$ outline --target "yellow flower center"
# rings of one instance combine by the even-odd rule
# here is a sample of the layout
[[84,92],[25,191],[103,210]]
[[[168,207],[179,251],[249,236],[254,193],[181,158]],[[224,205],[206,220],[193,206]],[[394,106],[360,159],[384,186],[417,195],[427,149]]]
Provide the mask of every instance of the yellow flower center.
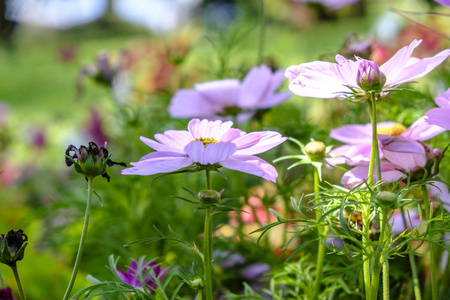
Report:
[[197,138],[193,141],[201,141],[204,145],[205,149],[206,147],[206,146],[212,143],[216,144],[219,142],[213,138],[205,138],[199,137],[201,138]]
[[400,135],[407,130],[407,128],[401,124],[397,123],[396,122],[393,126],[380,128],[377,129],[377,133],[380,134],[384,134],[394,136],[398,136]]

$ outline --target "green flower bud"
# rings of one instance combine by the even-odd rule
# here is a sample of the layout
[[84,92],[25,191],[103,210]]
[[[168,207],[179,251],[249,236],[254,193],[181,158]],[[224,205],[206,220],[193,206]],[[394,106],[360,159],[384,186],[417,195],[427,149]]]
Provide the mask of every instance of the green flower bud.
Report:
[[215,204],[219,203],[221,196],[222,195],[218,192],[214,190],[202,190],[198,193],[198,197],[200,201],[204,204]]
[[325,157],[326,147],[324,143],[319,141],[312,141],[305,145],[305,149],[306,153],[311,160],[314,161],[318,162],[322,162]]
[[397,203],[398,197],[395,193],[388,191],[380,191],[382,192],[378,192],[376,196],[376,200],[380,207],[385,208],[395,207],[395,206]]
[[[66,165],[70,167],[73,164],[77,173],[82,174],[86,176],[86,178],[93,178],[99,175],[106,178],[109,182],[110,178],[106,171],[106,166],[111,166],[117,164],[126,167],[126,163],[118,163],[113,161],[109,158],[108,151],[103,147],[98,148],[98,147],[94,142],[90,142],[88,148],[82,145],[78,149],[74,146],[70,145],[66,151]],[[75,153],[72,156],[71,153]]]
[[0,262],[6,264],[10,266],[14,266],[16,262],[23,259],[24,255],[25,248],[27,245],[28,238],[20,228],[18,231],[10,230],[7,235],[1,234],[0,241]]

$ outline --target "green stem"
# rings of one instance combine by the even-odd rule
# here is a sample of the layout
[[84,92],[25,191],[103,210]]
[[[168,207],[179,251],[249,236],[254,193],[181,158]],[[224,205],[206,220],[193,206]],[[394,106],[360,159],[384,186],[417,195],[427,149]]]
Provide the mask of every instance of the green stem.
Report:
[[372,275],[372,300],[377,299],[378,293],[380,273],[383,268],[383,299],[385,300],[389,299],[389,273],[388,269],[387,260],[384,255],[385,251],[383,251],[385,247],[387,238],[386,236],[387,218],[387,209],[381,207],[380,216],[380,235],[378,243],[378,249],[374,256],[374,265]]
[[[409,252],[408,254],[413,278],[413,284],[415,299],[418,300],[422,300],[421,295],[420,286],[418,278],[417,266],[416,265],[413,253]],[[409,227],[407,223],[406,218],[403,207],[401,207],[401,211],[403,222],[405,229]]]
[[371,300],[371,283],[370,270],[371,254],[373,251],[372,247],[370,244],[370,237],[369,233],[370,227],[370,209],[367,205],[363,205],[362,208],[363,230],[362,241],[365,248],[366,252],[363,256],[363,271],[364,285],[366,300]]
[[201,300],[202,300],[202,291],[201,288],[198,292],[198,298],[196,299]]
[[[204,292],[206,300],[213,300],[212,285],[212,252],[213,248],[212,239],[212,222],[213,218],[211,214],[212,214],[213,210],[212,206],[208,206],[205,213],[204,232],[204,247],[203,251],[204,259],[204,269],[205,285]],[[206,181],[208,190],[212,189],[210,174],[210,170],[206,170]]]
[[[435,257],[434,252],[435,248],[433,242],[429,243],[430,265],[430,270],[431,288],[432,300],[437,300],[437,284],[436,275],[437,271]],[[428,191],[425,185],[422,186],[423,202],[423,209],[424,207],[426,217],[430,219],[432,218],[432,212],[430,212],[429,207]],[[432,229],[433,223],[429,223],[427,231],[429,231]]]
[[6,286],[3,276],[1,272],[1,269],[0,272],[0,288],[6,288]]
[[[318,229],[318,234],[320,238],[319,241],[316,272],[314,284],[314,290],[312,299],[318,299],[320,288],[321,281],[323,270],[323,265],[325,253],[325,245],[322,240],[322,236],[323,237],[328,234],[328,227],[324,228],[320,226]],[[320,187],[319,189],[320,181],[318,169],[314,166],[314,180],[315,204],[317,205],[319,201],[319,197]],[[317,222],[322,216],[320,209],[316,208],[316,218]]]
[[389,237],[387,227],[388,229],[387,210],[388,209],[382,209],[382,224],[381,224],[384,231],[382,230],[380,234],[380,240],[382,237],[382,247],[385,251],[382,252],[381,256],[383,268],[382,273],[383,271],[383,299],[385,300],[389,300],[390,298],[390,291],[389,268],[389,264],[388,257],[385,257],[386,250],[389,250],[387,245],[387,241]]
[[73,270],[68,287],[63,298],[63,300],[69,299],[70,294],[74,284],[81,261],[82,255],[87,234],[88,226],[89,222],[90,208],[92,199],[93,189],[93,183],[94,177],[90,177],[88,180],[88,191],[86,208],[84,221],[83,228],[77,253]]
[[27,299],[26,298],[20,279],[19,274],[17,269],[17,265],[15,261],[14,263],[9,266],[12,268],[13,272],[18,288],[20,296],[21,299],[23,300]]
[[378,141],[377,136],[377,96],[373,91],[371,94],[371,100],[369,100],[369,108],[371,117],[372,129],[372,141],[371,154],[369,168],[367,183],[372,184],[373,178],[374,168],[376,172],[376,181],[381,180],[381,171],[379,153]]
[[261,65],[263,58],[263,53],[265,41],[265,31],[264,12],[264,0],[260,0],[259,23],[260,21],[259,28],[260,29],[259,34],[258,48],[257,57],[257,65]]

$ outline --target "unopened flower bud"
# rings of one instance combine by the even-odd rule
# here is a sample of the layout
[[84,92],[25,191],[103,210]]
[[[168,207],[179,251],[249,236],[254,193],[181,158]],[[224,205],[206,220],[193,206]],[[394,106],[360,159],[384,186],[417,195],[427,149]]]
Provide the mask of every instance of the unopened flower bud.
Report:
[[99,175],[106,178],[109,182],[110,178],[106,171],[106,166],[111,166],[117,164],[126,167],[126,163],[118,163],[111,160],[109,155],[107,149],[103,147],[98,148],[98,147],[94,142],[90,142],[88,147],[81,145],[78,150],[74,145],[70,145],[66,151],[66,165],[70,167],[73,164],[77,173],[82,174],[86,176],[86,178],[93,178]]
[[25,248],[27,244],[28,239],[21,229],[17,231],[11,230],[6,235],[1,233],[0,242],[0,262],[11,266],[15,265],[16,262],[23,259],[24,255]]
[[390,191],[382,191],[377,193],[376,198],[377,202],[380,206],[381,207],[386,208],[393,207],[397,204],[398,196],[394,193]]
[[381,91],[386,82],[386,78],[384,74],[380,70],[378,66],[375,62],[367,60],[363,60],[359,65],[357,72],[357,76],[356,80],[359,87],[363,90],[367,92],[372,91]]
[[199,200],[204,204],[214,204],[219,203],[221,196],[222,195],[218,192],[214,190],[201,190],[198,194]]
[[188,282],[191,289],[192,288],[194,290],[200,290],[204,288],[204,284],[203,279],[199,276],[194,276],[194,278]]
[[305,145],[305,149],[306,153],[308,156],[312,161],[321,162],[325,157],[326,147],[324,143],[319,141],[312,141]]

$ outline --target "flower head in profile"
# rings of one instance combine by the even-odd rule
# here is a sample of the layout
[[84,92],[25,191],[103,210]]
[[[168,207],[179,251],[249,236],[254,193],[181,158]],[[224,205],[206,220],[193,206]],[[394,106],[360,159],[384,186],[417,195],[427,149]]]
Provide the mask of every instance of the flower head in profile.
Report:
[[129,175],[151,175],[161,173],[173,172],[183,168],[190,167],[191,171],[214,170],[222,167],[247,173],[261,177],[269,181],[275,182],[278,174],[275,168],[265,161],[253,155],[262,153],[280,144],[286,140],[279,132],[267,131],[247,133],[238,129],[232,128],[232,121],[223,122],[219,120],[213,121],[194,119],[188,123],[188,130],[169,130],[154,136],[155,140],[144,137],[140,137],[143,142],[156,151],[148,154],[141,158],[139,162],[130,163],[133,167],[122,170],[122,174]]
[[146,287],[152,289],[150,290],[155,290],[157,287],[155,280],[162,281],[162,280],[169,270],[170,269],[162,269],[158,263],[154,261],[147,262],[142,259],[131,263],[126,272],[118,268],[117,267],[117,272],[121,280],[125,283],[134,287],[139,288],[143,287],[142,283],[145,282]]
[[23,232],[20,228],[18,231],[10,230],[6,235],[1,233],[0,240],[0,262],[5,264],[9,266],[15,266],[16,262],[23,259],[25,249],[28,243],[28,238]]
[[[421,40],[413,40],[409,46],[406,46],[401,49],[383,65],[379,66],[374,62],[357,57],[355,61],[347,59],[341,55],[336,55],[336,63],[317,61],[311,62],[289,67],[286,71],[285,76],[290,80],[289,88],[294,94],[305,97],[324,98],[334,98],[355,100],[359,100],[358,95],[362,95],[369,91],[367,86],[361,86],[362,81],[365,85],[367,81],[371,84],[375,83],[376,91],[386,93],[402,84],[413,81],[426,75],[445,60],[450,54],[450,49],[444,50],[432,57],[428,57],[423,59],[412,57],[412,52],[421,42]],[[366,80],[361,81],[366,75]]]
[[87,179],[89,178],[93,178],[100,175],[110,181],[110,176],[106,172],[106,166],[120,165],[126,167],[126,163],[121,163],[115,162],[110,159],[110,155],[105,147],[98,147],[94,142],[90,142],[88,147],[82,145],[78,148],[70,144],[66,151],[66,157],[65,162],[68,167],[74,165],[76,172],[80,174],[85,175]]
[[429,110],[426,114],[426,121],[430,124],[436,125],[447,130],[450,130],[450,87],[448,90],[442,93],[435,98],[435,102],[440,107]]
[[192,118],[223,119],[228,120],[233,118],[240,123],[244,122],[251,118],[257,110],[270,108],[290,98],[290,92],[275,93],[284,80],[283,74],[285,70],[279,70],[274,73],[265,65],[260,66],[252,68],[247,74],[241,83],[238,79],[225,79],[198,84],[195,85],[194,89],[181,89],[177,91],[171,101],[169,108],[170,115],[175,118]]

